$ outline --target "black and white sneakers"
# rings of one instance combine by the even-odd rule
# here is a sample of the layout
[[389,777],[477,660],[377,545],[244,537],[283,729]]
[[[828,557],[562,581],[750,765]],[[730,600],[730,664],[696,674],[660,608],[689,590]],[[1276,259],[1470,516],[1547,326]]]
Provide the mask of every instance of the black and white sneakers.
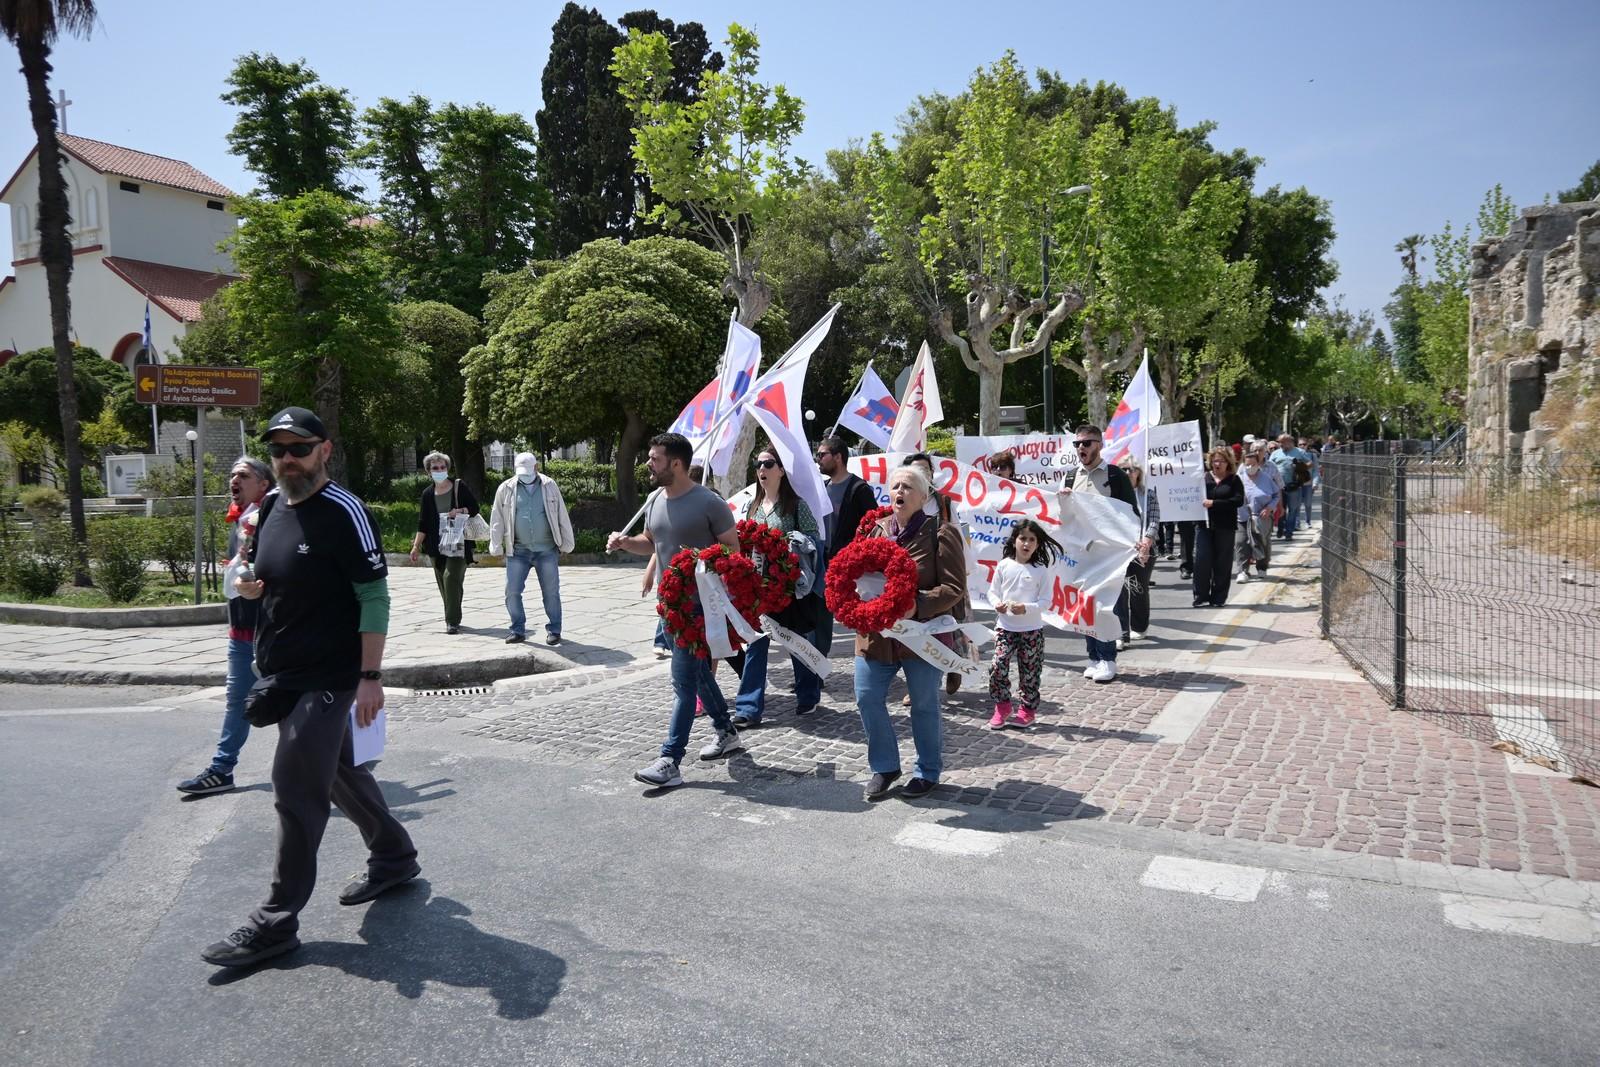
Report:
[[235,788],[233,775],[208,768],[192,778],[180,782],[176,787],[179,792],[192,796],[200,796],[226,792]]

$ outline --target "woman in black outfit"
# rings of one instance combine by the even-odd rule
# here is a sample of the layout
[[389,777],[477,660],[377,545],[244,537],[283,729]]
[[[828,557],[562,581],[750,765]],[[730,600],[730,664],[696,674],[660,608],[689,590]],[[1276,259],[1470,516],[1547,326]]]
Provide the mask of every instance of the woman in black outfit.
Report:
[[1232,450],[1226,447],[1215,447],[1207,455],[1206,498],[1202,505],[1208,510],[1207,522],[1197,525],[1193,569],[1193,606],[1224,606],[1229,591],[1235,537],[1238,524],[1238,509],[1246,502],[1243,485],[1236,472],[1237,466]]
[[417,562],[423,553],[430,557],[445,611],[446,634],[457,634],[461,623],[465,568],[473,563],[473,543],[470,538],[464,539],[462,555],[446,556],[440,550],[440,514],[452,516],[479,514],[479,503],[465,484],[449,476],[450,456],[434,450],[424,458],[424,469],[431,475],[432,483],[421,493],[418,528],[410,553],[411,562]]

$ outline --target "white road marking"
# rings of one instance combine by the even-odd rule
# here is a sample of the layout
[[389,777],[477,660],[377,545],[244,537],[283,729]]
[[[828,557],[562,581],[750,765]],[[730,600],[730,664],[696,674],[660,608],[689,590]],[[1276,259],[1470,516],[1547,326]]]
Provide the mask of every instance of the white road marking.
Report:
[[936,823],[914,822],[908,824],[896,834],[893,842],[902,847],[913,848],[950,855],[967,856],[986,856],[998,852],[1003,844],[1003,836],[997,833],[944,826]]
[[1153,859],[1141,877],[1141,884],[1151,888],[1205,895],[1236,902],[1254,902],[1267,880],[1269,872],[1262,868],[1220,863],[1173,856],[1158,856]]
[[1490,703],[1485,706],[1493,718],[1499,739],[1514,742],[1524,751],[1550,758],[1559,765],[1567,765],[1559,741],[1537,706]]
[[42,716],[70,716],[168,712],[178,710],[174,705],[140,704],[135,705],[100,706],[88,707],[48,707],[0,710],[0,719]]
[[1446,921],[1460,929],[1532,937],[1585,946],[1600,946],[1600,913],[1551,905],[1441,892],[1440,897]]
[[1206,716],[1219,701],[1226,689],[1224,683],[1197,681],[1185,684],[1182,691],[1175,695],[1155,717],[1142,733],[1139,739],[1159,744],[1183,744],[1194,734]]

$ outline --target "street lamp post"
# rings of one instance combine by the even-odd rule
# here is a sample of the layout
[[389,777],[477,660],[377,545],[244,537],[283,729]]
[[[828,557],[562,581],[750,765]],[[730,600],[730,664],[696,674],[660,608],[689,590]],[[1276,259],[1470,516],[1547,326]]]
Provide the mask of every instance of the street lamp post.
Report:
[[[1053,380],[1053,363],[1051,355],[1051,339],[1047,339],[1043,347],[1042,384],[1042,421],[1045,433],[1053,432],[1055,410]],[[1043,213],[1044,219],[1041,240],[1042,277],[1042,298],[1046,305],[1047,316],[1050,298],[1050,254],[1049,199],[1045,200]],[[1086,184],[1070,187],[1059,195],[1071,197],[1088,194],[1093,187]]]
[[[184,434],[189,443],[192,464],[194,471],[194,558],[193,589],[194,603],[198,605],[202,600],[202,584],[203,538],[202,534],[203,488],[202,458],[200,452],[200,433],[194,428]],[[203,429],[203,411],[198,409],[197,427]]]

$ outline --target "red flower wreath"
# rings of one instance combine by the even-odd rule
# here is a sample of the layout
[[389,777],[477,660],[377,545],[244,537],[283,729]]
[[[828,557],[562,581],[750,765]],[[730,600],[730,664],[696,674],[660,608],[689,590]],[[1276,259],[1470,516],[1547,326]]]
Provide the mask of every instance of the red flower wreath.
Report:
[[[760,580],[751,561],[720,544],[702,550],[684,549],[673,556],[659,582],[657,612],[678,646],[693,652],[698,658],[708,659],[710,654],[706,639],[704,614],[698,601],[694,574],[697,561],[704,561],[709,568],[722,577],[733,605],[753,627],[759,628],[756,608],[759,597]],[[728,637],[736,650],[742,643],[737,634],[730,631]]]
[[782,611],[792,603],[801,571],[798,557],[790,546],[787,535],[778,529],[754,520],[741,520],[736,525],[742,554],[753,560],[758,552],[765,563],[760,574],[760,597],[756,611],[758,615],[772,615]]
[[892,507],[886,506],[868,510],[859,522],[854,538],[864,538],[870,535],[875,525],[884,518],[889,516],[893,511]]
[[[829,564],[826,580],[826,604],[839,622],[859,633],[881,633],[907,615],[916,603],[918,568],[907,551],[893,540],[886,538],[867,538],[851,541]],[[855,585],[860,577],[873,573],[883,573],[886,582],[884,592],[870,601],[863,601]]]

